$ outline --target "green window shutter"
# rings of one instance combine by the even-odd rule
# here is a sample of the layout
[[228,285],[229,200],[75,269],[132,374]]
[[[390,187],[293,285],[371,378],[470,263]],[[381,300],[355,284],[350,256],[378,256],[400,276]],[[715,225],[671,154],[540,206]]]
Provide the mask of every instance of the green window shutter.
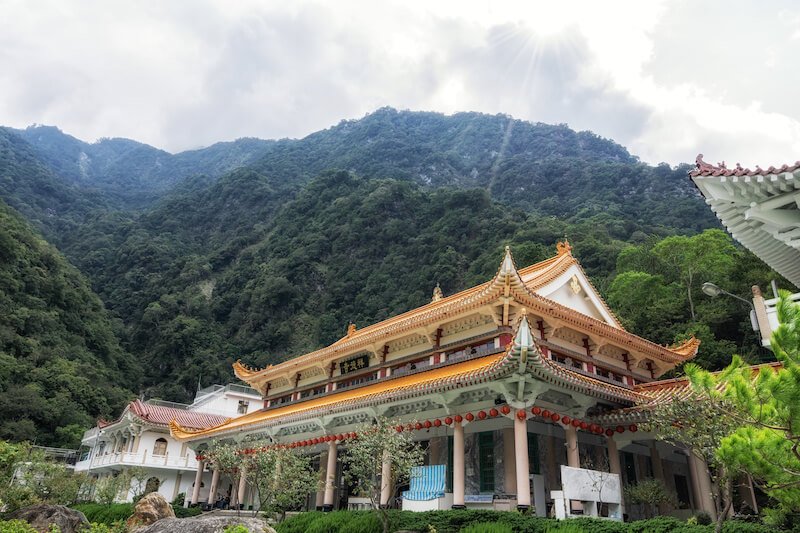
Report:
[[448,453],[447,458],[446,481],[446,492],[452,492],[453,488],[453,469],[454,445],[452,436],[448,436],[447,439]]
[[531,433],[527,433],[528,441],[528,446],[529,468],[531,473],[536,474],[540,474],[540,459],[538,445],[538,435]]
[[494,492],[495,488],[494,479],[495,453],[494,452],[494,436],[492,431],[487,432],[478,433],[479,463],[479,486],[481,492]]

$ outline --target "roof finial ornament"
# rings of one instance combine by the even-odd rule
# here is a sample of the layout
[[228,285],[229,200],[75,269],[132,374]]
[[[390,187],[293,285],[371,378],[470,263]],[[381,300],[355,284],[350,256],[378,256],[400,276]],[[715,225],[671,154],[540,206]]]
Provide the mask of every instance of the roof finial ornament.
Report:
[[347,333],[347,337],[349,337],[355,334],[357,328],[356,327],[355,323],[353,323],[351,322],[348,326]]
[[560,256],[566,254],[571,255],[572,248],[565,235],[564,242],[557,242],[557,255]]
[[500,267],[499,274],[504,275],[508,275],[512,274],[515,270],[513,259],[510,246],[506,245],[505,247],[504,258],[502,262]]
[[436,302],[440,300],[444,297],[439,283],[437,282],[436,286],[434,287],[431,301]]
[[696,166],[698,170],[703,171],[707,171],[718,170],[718,168],[708,163],[703,160],[703,155],[701,152],[696,158]]

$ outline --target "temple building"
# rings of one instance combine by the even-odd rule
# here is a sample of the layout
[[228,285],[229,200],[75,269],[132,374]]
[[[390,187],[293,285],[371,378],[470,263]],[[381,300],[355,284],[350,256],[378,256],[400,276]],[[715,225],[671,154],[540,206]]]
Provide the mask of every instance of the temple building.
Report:
[[[84,472],[96,479],[114,477],[139,466],[147,475],[142,486],[137,486],[141,480],[133,480],[117,494],[116,501],[123,502],[130,501],[137,493],[157,491],[170,502],[182,493],[191,495],[196,484],[207,500],[215,501],[215,495],[209,495],[212,473],[206,473],[197,480],[198,463],[195,453],[182,443],[172,438],[169,433],[169,423],[174,420],[188,428],[201,428],[221,424],[235,417],[259,410],[264,404],[258,392],[244,385],[230,384],[226,386],[214,385],[198,390],[193,403],[189,405],[159,400],[135,400],[129,403],[117,419],[112,421],[101,420],[83,435],[79,457],[74,471]],[[221,496],[232,488],[220,485],[218,489]]]
[[[759,166],[754,170],[737,165],[729,169],[724,162],[714,165],[704,162],[702,153],[696,157],[696,168],[690,172],[690,176],[710,207],[735,239],[793,284],[800,288],[800,160],[792,165],[772,166],[764,169]],[[753,287],[753,303],[763,345],[769,347],[771,334],[778,325],[776,309],[777,297],[774,286],[772,298],[764,298],[759,287]],[[793,295],[794,301],[800,301],[800,293]]]
[[[359,330],[352,324],[343,338],[324,348],[263,369],[252,369],[237,361],[234,373],[263,396],[264,408],[202,429],[173,420],[170,425],[172,437],[196,451],[200,460],[199,479],[209,467],[202,452],[215,442],[268,442],[298,447],[309,454],[327,482],[317,495],[309,495],[308,508],[351,508],[360,502],[343,480],[338,454],[358,428],[380,416],[395,420],[425,446],[427,466],[443,467],[442,491],[425,504],[391,501],[387,490],[381,503],[409,508],[484,508],[507,509],[533,507],[537,515],[597,514],[614,518],[637,517],[639,509],[625,504],[620,488],[647,478],[659,478],[680,503],[670,513],[683,517],[700,510],[715,514],[709,470],[702,460],[683,449],[659,441],[640,426],[650,406],[687,392],[686,380],[658,378],[696,355],[700,343],[694,337],[679,345],[664,347],[627,332],[596,290],[572,253],[569,243],[562,242],[554,257],[518,270],[508,247],[492,280],[448,297],[437,287],[429,304]],[[239,481],[235,500],[249,507],[256,499],[243,477]],[[196,482],[192,502],[204,502]]]

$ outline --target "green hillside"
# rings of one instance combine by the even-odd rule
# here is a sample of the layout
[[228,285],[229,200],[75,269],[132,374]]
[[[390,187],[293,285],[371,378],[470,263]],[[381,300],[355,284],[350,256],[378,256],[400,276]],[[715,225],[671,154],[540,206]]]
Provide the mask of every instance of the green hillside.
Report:
[[133,357],[122,349],[115,334],[115,326],[100,300],[91,290],[85,278],[5,204],[0,201],[0,438],[16,440],[27,439],[44,445],[75,446],[83,430],[94,422],[98,416],[114,416],[140,383],[141,371]]
[[[9,130],[0,130],[0,194],[39,228],[84,274],[119,325],[115,332],[126,352],[113,343],[114,358],[96,361],[95,371],[109,375],[101,406],[113,404],[126,393],[113,387],[121,382],[150,396],[188,401],[197,385],[232,380],[230,364],[239,357],[254,365],[275,363],[341,338],[351,320],[361,327],[426,303],[436,282],[448,295],[486,280],[496,271],[504,245],[511,245],[520,267],[553,255],[555,242],[567,235],[581,263],[632,331],[666,344],[695,332],[705,341],[698,362],[713,368],[733,350],[755,360],[764,357],[748,325],[747,312],[734,301],[704,300],[698,286],[682,286],[680,259],[669,239],[727,258],[724,268],[709,268],[701,274],[741,295],[755,282],[764,286],[777,275],[724,234],[686,176],[686,167],[648,166],[611,141],[561,125],[530,124],[503,115],[412,113],[387,108],[297,140],[242,140],[174,156],[132,141],[114,140],[87,145],[56,130],[25,130],[31,143]],[[120,159],[96,174],[74,174],[74,150],[87,150],[90,145]],[[129,352],[144,370],[125,377]],[[57,429],[37,421],[40,433],[55,443]],[[37,349],[20,359],[36,368]]]

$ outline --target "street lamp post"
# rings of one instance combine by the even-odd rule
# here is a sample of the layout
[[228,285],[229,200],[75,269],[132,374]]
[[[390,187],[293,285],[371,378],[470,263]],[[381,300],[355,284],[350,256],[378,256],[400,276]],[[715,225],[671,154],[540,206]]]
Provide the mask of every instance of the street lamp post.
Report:
[[704,282],[701,288],[703,293],[710,297],[715,298],[721,295],[725,295],[731,297],[747,304],[750,309],[749,315],[752,329],[757,332],[759,331],[759,326],[754,305],[751,301],[731,293],[710,282]]

